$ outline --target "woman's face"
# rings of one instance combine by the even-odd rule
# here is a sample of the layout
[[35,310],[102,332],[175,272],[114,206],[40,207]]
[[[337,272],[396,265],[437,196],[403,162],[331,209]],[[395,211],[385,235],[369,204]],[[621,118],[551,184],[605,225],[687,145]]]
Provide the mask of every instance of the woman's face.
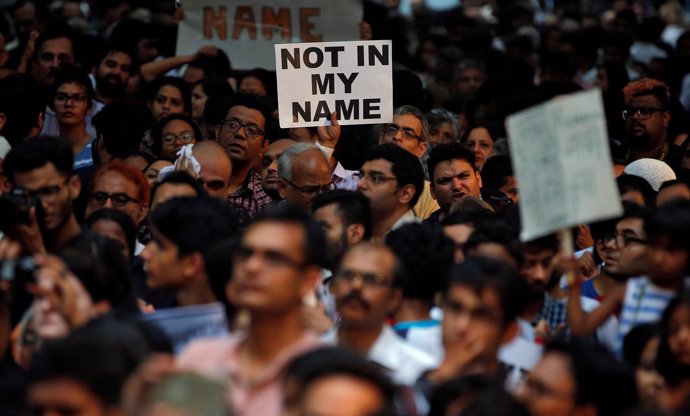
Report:
[[172,162],[165,160],[156,160],[147,167],[144,173],[148,181],[151,186],[158,182],[159,173],[164,167],[171,166]]
[[493,150],[494,142],[488,130],[483,127],[478,127],[471,130],[465,144],[467,148],[475,153],[475,168],[480,171]]
[[171,120],[162,128],[161,139],[162,140],[160,157],[169,160],[173,160],[177,157],[176,154],[184,145],[196,143],[197,139],[195,136],[193,127],[187,122],[183,120]]
[[192,102],[192,113],[191,115],[194,120],[202,120],[205,107],[208,96],[205,94],[201,85],[196,85],[192,90],[192,96],[191,94]]
[[657,371],[654,364],[660,340],[657,336],[648,341],[642,352],[639,365],[635,370],[635,376],[639,398],[642,405],[646,407],[656,407],[658,400],[659,394],[664,386],[664,380]]
[[171,114],[185,114],[186,112],[184,102],[181,91],[177,87],[170,85],[163,85],[158,91],[156,95],[149,104],[149,107],[153,118],[156,122]]
[[674,310],[670,317],[669,326],[668,345],[675,358],[683,365],[690,365],[690,307],[685,305],[681,305]]
[[58,86],[53,102],[56,118],[59,124],[69,126],[84,124],[86,116],[90,107],[90,103],[87,95],[86,88],[82,85],[75,83],[66,83]]

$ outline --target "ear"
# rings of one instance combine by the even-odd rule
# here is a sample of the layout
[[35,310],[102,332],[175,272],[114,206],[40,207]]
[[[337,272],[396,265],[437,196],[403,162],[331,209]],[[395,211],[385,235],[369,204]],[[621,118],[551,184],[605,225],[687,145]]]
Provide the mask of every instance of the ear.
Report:
[[77,175],[72,175],[68,180],[67,184],[69,189],[71,199],[74,201],[78,198],[81,191],[81,181],[79,176]]
[[277,184],[280,197],[283,200],[285,200],[287,196],[287,184],[281,179],[279,179]]
[[181,259],[181,268],[182,276],[188,281],[196,280],[200,275],[205,275],[205,265],[203,257],[200,252],[193,252],[183,256]]
[[100,316],[110,312],[111,308],[110,302],[103,300],[100,301],[96,302],[92,305],[92,310],[93,316]]
[[36,121],[36,126],[40,132],[43,128],[45,120],[45,112],[43,111],[39,113],[39,114]]
[[403,298],[402,288],[395,287],[390,290],[392,290],[392,294],[389,301],[389,306],[388,313],[391,315],[398,311],[402,304]]
[[511,342],[515,337],[519,335],[519,327],[515,319],[510,322],[510,323],[506,324],[502,337],[501,342],[502,345],[505,345]]
[[665,111],[661,114],[663,114],[663,126],[667,128],[670,122],[671,117],[671,113],[669,111]]
[[477,170],[475,173],[479,186],[479,188],[481,188],[483,187],[482,182],[482,180],[480,172]]
[[410,184],[403,186],[398,192],[398,201],[403,204],[407,204],[410,203],[414,196],[416,191],[414,185]]
[[377,144],[382,144],[382,140],[384,136],[383,131],[382,129],[381,129],[378,134],[378,140]]
[[423,157],[426,152],[427,148],[427,141],[425,140],[420,140],[419,147],[418,145],[417,151],[415,155],[419,158]]
[[435,193],[435,188],[433,180],[431,181],[430,182],[430,186],[429,188],[431,196],[436,200],[437,200],[437,197]]
[[139,207],[137,215],[137,224],[134,225],[138,228],[141,223],[147,215],[149,211],[149,209],[148,205],[144,204],[140,204]]
[[300,282],[300,299],[304,298],[307,294],[312,293],[316,290],[316,287],[321,275],[321,268],[317,266],[312,265],[305,268]]
[[365,232],[365,227],[361,224],[352,224],[347,227],[346,231],[347,241],[349,246],[355,245],[359,243],[363,240]]

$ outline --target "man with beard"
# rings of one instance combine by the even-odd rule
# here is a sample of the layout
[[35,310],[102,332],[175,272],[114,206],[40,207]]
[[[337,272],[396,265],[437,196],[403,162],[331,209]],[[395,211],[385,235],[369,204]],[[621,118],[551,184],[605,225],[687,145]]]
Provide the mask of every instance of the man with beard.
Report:
[[106,45],[104,49],[105,53],[98,62],[98,65],[93,69],[93,73],[96,83],[96,99],[107,105],[124,95],[127,83],[134,69],[134,64],[133,53],[127,46],[111,43]]
[[73,211],[73,202],[80,193],[81,183],[78,177],[73,174],[73,155],[70,146],[66,143],[53,137],[41,137],[21,142],[10,151],[3,166],[7,176],[14,184],[14,193],[21,192],[28,198],[35,198],[36,204],[29,211],[27,217],[23,219],[17,218],[10,233],[21,243],[26,254],[36,254],[48,252],[56,252],[69,240],[79,234],[81,230]]
[[385,321],[399,307],[402,300],[402,287],[404,268],[391,249],[381,244],[363,243],[349,249],[344,256],[331,284],[331,291],[335,297],[337,310],[341,317],[340,326],[323,337],[323,341],[357,352],[383,367],[391,376],[395,383],[412,386],[423,372],[432,368],[437,364],[433,358],[407,344]]
[[281,199],[278,189],[278,184],[279,180],[278,175],[278,160],[282,153],[290,147],[295,145],[298,143],[291,139],[279,139],[269,145],[261,160],[261,178],[264,191],[274,200],[276,201]]
[[667,131],[671,117],[669,109],[669,99],[670,95],[669,88],[664,82],[649,78],[644,78],[628,83],[623,90],[625,102],[625,109],[622,113],[628,138],[629,148],[627,159],[628,163],[643,158],[654,158],[662,161],[667,160],[669,146],[666,141]]

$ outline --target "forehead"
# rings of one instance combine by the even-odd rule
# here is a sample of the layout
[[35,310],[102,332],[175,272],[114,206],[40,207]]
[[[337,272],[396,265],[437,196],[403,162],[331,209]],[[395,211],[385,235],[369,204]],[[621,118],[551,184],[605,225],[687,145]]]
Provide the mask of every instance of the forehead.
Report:
[[368,161],[364,163],[361,169],[364,173],[375,172],[379,172],[388,175],[392,175],[392,164],[390,161],[383,159],[373,159],[375,160]]
[[274,158],[283,153],[287,149],[298,143],[292,140],[280,139],[270,145],[269,146],[264,155],[270,156]]
[[93,185],[93,190],[102,190],[108,192],[121,192],[136,191],[137,187],[135,183],[117,171],[109,170],[96,179]]
[[16,185],[21,186],[28,186],[30,182],[49,182],[52,180],[57,181],[57,179],[62,179],[65,175],[59,172],[52,162],[48,162],[40,167],[31,170],[27,172],[15,172],[14,175]]
[[484,127],[474,127],[470,132],[468,136],[468,140],[484,141],[486,140],[494,142],[488,130]]
[[556,252],[550,249],[541,249],[537,250],[525,250],[524,253],[525,261],[529,261],[538,262],[550,261],[556,254]]
[[72,56],[73,52],[73,46],[71,41],[66,37],[59,37],[61,38],[50,39],[45,41],[41,46],[39,50],[40,53],[45,52],[49,52],[57,54],[60,53],[66,53]]
[[339,222],[342,220],[339,212],[337,203],[330,203],[319,208],[314,211],[314,217],[319,221],[323,221],[329,223]]
[[268,220],[255,223],[249,226],[242,239],[244,244],[256,249],[274,250],[285,253],[293,253],[297,255],[302,252],[306,237],[305,232],[301,224]]
[[478,307],[483,306],[490,309],[501,311],[501,306],[500,297],[493,288],[486,286],[478,291],[474,288],[468,285],[461,283],[452,283],[449,287],[446,293],[446,300],[448,301],[460,303],[469,307]]
[[651,94],[650,94],[640,96],[636,97],[632,97],[628,102],[627,100],[626,105],[633,107],[650,107],[661,108],[661,101],[655,96]]
[[460,159],[451,159],[453,160],[443,161],[439,163],[435,166],[434,171],[435,176],[438,176],[446,174],[454,174],[467,171],[474,173],[474,169],[472,167],[467,161]]
[[161,87],[160,87],[158,91],[158,95],[164,95],[164,96],[176,98],[181,99],[182,97],[181,91],[176,87],[172,85],[165,85]]
[[239,105],[231,107],[226,118],[231,119],[236,119],[244,123],[253,123],[257,125],[262,128],[264,127],[266,121],[262,113],[258,110]]
[[393,119],[393,123],[401,127],[412,128],[417,134],[421,133],[422,127],[422,122],[417,116],[410,114],[402,114],[398,115],[394,115]]
[[109,60],[112,60],[125,65],[131,65],[132,61],[131,56],[121,51],[111,51],[107,53],[102,62]]
[[86,93],[86,87],[83,85],[78,83],[72,82],[68,82],[62,84],[57,87],[57,91],[60,92],[73,92],[73,91]]
[[187,122],[183,120],[176,119],[170,121],[164,126],[162,130],[163,132],[180,131],[188,131],[193,132],[192,126]]
[[624,218],[619,221],[616,225],[616,230],[619,232],[627,231],[632,232],[639,235],[644,235],[644,224],[643,220],[639,218],[635,218],[631,217],[632,218]]
[[386,275],[390,275],[394,272],[395,259],[394,255],[390,250],[383,247],[360,247],[348,251],[342,260],[341,267],[355,270],[365,272],[377,273]]

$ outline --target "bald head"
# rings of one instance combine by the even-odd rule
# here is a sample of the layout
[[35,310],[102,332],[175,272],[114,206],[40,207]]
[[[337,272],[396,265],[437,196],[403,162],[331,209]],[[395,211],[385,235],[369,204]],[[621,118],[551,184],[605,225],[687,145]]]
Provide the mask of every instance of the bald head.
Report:
[[214,141],[202,141],[194,145],[192,153],[199,163],[201,167],[199,178],[208,194],[213,197],[224,198],[227,196],[230,179],[232,172],[232,163],[230,158],[225,150],[221,145]]
[[279,191],[282,198],[294,204],[309,208],[312,200],[317,194],[329,190],[332,184],[331,172],[329,163],[322,151],[317,146],[300,143],[289,148],[281,155],[278,161]]

